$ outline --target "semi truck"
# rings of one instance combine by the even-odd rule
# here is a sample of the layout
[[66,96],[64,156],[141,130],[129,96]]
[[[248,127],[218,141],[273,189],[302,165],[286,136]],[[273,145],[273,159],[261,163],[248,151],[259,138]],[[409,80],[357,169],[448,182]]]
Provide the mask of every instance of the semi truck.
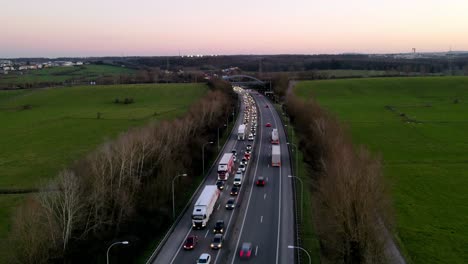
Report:
[[277,129],[273,129],[271,135],[271,143],[274,144],[279,144],[279,138],[278,131]]
[[214,209],[216,203],[219,197],[220,192],[216,185],[206,185],[203,190],[200,196],[195,203],[194,208],[192,215],[192,227],[199,229],[206,227],[207,224]]
[[277,167],[281,166],[281,157],[280,146],[278,145],[272,145],[272,166]]
[[238,129],[237,139],[240,140],[245,140],[245,136],[246,126],[245,124],[241,124]]
[[234,166],[234,157],[233,153],[225,153],[221,159],[218,165],[218,180],[226,180],[229,178],[229,174],[231,173]]

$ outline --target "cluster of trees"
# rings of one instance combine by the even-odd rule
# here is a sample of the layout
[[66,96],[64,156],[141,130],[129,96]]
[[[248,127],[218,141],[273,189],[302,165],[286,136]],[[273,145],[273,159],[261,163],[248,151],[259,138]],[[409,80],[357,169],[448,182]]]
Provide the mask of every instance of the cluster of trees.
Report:
[[[177,194],[188,192],[196,174],[201,174],[201,158],[199,154],[202,144],[213,139],[219,125],[230,116],[232,107],[236,106],[236,97],[229,85],[216,80],[210,84],[211,89],[205,97],[191,107],[185,116],[176,120],[150,124],[145,127],[133,129],[106,143],[70,168],[65,170],[38,195],[29,197],[26,203],[18,211],[15,217],[10,243],[14,251],[11,262],[24,263],[39,263],[56,262],[79,263],[98,262],[104,260],[107,247],[115,239],[124,239],[131,240],[131,246],[127,247],[124,254],[119,256],[118,262],[131,262],[138,249],[144,248],[145,243],[163,233],[171,222],[171,181],[179,173],[187,173],[190,177],[184,177],[185,184],[175,186]],[[214,154],[214,149],[206,148],[207,155]],[[180,204],[187,202],[179,198]]]
[[131,97],[127,97],[123,99],[116,98],[114,101],[115,104],[130,104],[134,103],[134,99]]
[[299,145],[304,155],[304,160],[308,166],[308,176],[312,183],[309,187],[312,193],[313,201],[310,208],[314,213],[314,220],[315,228],[320,244],[322,259],[325,263],[385,263],[388,257],[385,253],[385,244],[390,238],[387,231],[391,224],[391,208],[386,187],[382,173],[381,159],[375,156],[363,146],[357,146],[353,144],[346,130],[340,125],[339,121],[312,100],[306,102],[293,94],[288,94],[284,109],[290,116],[300,140]]

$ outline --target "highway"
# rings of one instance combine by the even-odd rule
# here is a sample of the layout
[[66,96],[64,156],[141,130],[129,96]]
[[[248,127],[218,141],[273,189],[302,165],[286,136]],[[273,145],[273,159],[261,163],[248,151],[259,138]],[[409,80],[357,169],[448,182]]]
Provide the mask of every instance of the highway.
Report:
[[[240,263],[239,251],[243,242],[252,242],[252,257],[246,262],[257,263],[295,263],[295,252],[286,246],[295,244],[295,226],[293,204],[292,179],[287,176],[292,174],[284,129],[278,114],[272,104],[264,97],[255,93],[251,94],[257,103],[257,134],[253,143],[252,155],[247,168],[239,194],[236,198],[236,207],[233,211],[225,209],[225,204],[230,197],[230,190],[232,186],[233,176],[229,177],[224,190],[222,191],[208,224],[207,228],[199,230],[192,229],[191,218],[194,203],[205,185],[215,185],[217,178],[217,172],[216,167],[221,156],[220,154],[213,167],[209,171],[204,183],[197,191],[191,204],[183,214],[173,232],[169,234],[167,239],[150,263],[194,263],[202,253],[209,253],[212,258],[211,263]],[[252,144],[252,141],[237,141],[237,127],[244,122],[243,114],[239,115],[233,130],[221,153],[227,153],[234,149],[238,151],[236,167],[243,156],[247,144]],[[281,167],[271,167],[271,132],[273,128],[277,128],[280,136],[281,158]],[[224,220],[225,224],[224,240],[223,247],[219,250],[210,249],[210,244],[213,237],[213,225],[218,220]],[[193,250],[188,251],[183,249],[184,241],[190,235],[198,235],[199,241]],[[263,176],[267,181],[265,186],[261,187],[255,185],[255,179],[259,176]],[[242,99],[241,110],[246,110]],[[272,127],[266,127],[265,123],[270,123]]]

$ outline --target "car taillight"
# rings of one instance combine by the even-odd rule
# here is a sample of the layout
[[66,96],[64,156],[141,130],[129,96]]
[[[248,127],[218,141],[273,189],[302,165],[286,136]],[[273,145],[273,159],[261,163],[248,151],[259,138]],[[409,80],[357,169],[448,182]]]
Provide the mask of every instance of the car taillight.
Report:
[[248,251],[247,253],[247,257],[250,257],[251,253],[251,251]]
[[240,255],[242,258],[243,255],[243,251],[240,251]]

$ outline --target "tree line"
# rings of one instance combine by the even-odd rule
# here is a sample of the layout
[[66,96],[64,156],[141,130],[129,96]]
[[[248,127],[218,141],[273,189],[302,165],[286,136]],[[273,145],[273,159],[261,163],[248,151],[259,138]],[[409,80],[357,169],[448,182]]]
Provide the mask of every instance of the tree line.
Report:
[[355,145],[350,138],[349,133],[332,114],[321,108],[318,103],[311,99],[306,101],[287,91],[288,85],[284,85],[284,80],[288,76],[277,76],[274,86],[278,98],[284,97],[283,109],[290,118],[299,139],[298,145],[303,154],[307,169],[307,185],[312,195],[312,203],[308,205],[313,213],[314,229],[319,240],[321,260],[324,263],[385,263],[390,259],[385,250],[386,244],[390,238],[387,231],[392,229],[392,209],[387,186],[382,173],[382,162],[380,156],[376,155],[363,146]]
[[[172,222],[171,193],[171,181],[178,173],[187,173],[189,177],[183,177],[184,184],[175,185],[176,194],[182,194],[190,190],[196,175],[202,174],[200,151],[202,144],[213,139],[216,134],[218,126],[231,116],[232,108],[237,106],[237,98],[229,84],[216,80],[209,83],[210,91],[198,102],[193,105],[185,116],[174,120],[148,124],[144,127],[132,129],[113,140],[105,143],[69,168],[64,170],[52,181],[43,187],[45,191],[29,197],[16,213],[9,242],[12,249],[11,263],[75,263],[104,262],[107,246],[116,239],[124,239],[132,241],[123,255],[116,251],[112,254],[119,257],[112,262],[123,263],[133,262],[135,258],[150,241],[164,232]],[[207,147],[206,151],[207,157],[215,154],[215,149]],[[180,205],[187,202],[183,199],[178,199]]]

